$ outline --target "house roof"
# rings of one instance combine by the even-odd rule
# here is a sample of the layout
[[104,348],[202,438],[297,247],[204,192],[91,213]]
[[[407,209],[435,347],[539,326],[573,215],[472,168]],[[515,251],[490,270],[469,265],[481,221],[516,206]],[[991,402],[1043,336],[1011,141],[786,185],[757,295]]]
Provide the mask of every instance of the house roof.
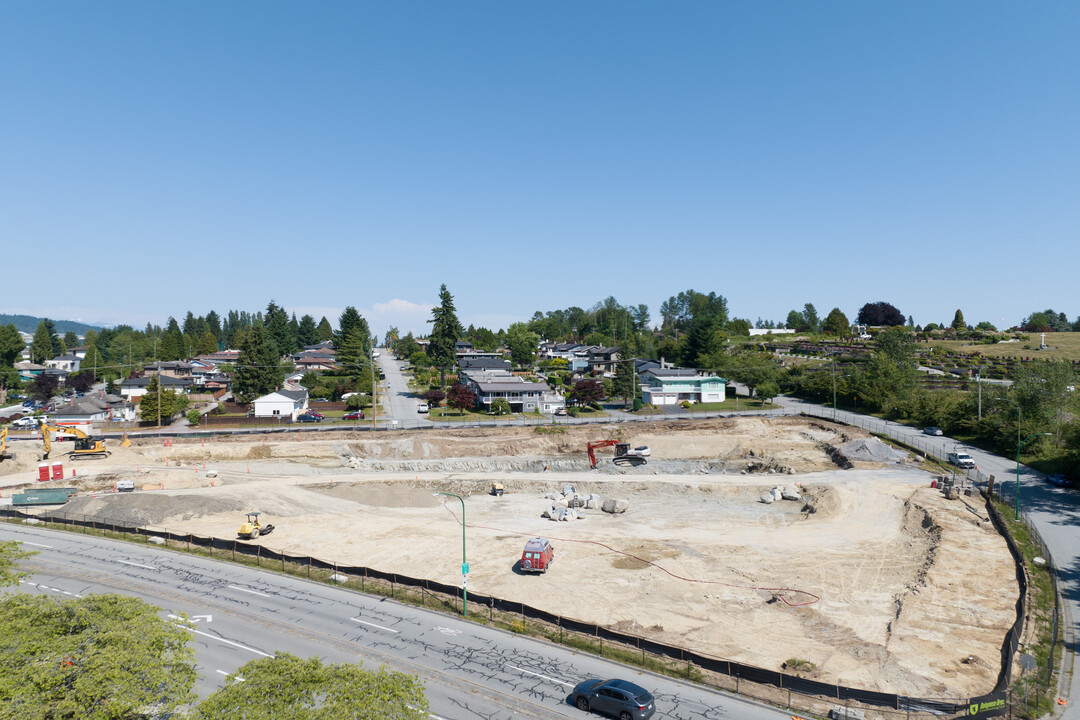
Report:
[[549,392],[550,388],[546,383],[540,382],[476,382],[477,386],[483,393],[494,392],[515,392],[520,391],[545,392]]
[[[161,375],[160,379],[162,387],[186,387],[192,384],[191,378],[176,378],[165,375]],[[147,387],[157,376],[145,376],[143,377],[126,379],[120,383],[120,387]]]
[[283,390],[285,389],[276,391],[276,393],[294,400],[302,400],[308,398],[308,392],[306,389],[292,390]]
[[69,354],[64,354],[66,355],[54,357],[51,361],[56,362],[64,361],[66,362],[77,361],[81,361],[82,358],[80,358],[77,356]]
[[509,368],[511,364],[509,360],[499,358],[477,357],[470,357],[466,356],[458,359],[458,364],[460,369],[475,368]]
[[45,366],[30,362],[18,362],[13,365],[16,370],[44,370]]
[[192,365],[186,362],[180,361],[158,361],[144,365],[144,369],[153,369],[157,370],[164,369],[191,369]]

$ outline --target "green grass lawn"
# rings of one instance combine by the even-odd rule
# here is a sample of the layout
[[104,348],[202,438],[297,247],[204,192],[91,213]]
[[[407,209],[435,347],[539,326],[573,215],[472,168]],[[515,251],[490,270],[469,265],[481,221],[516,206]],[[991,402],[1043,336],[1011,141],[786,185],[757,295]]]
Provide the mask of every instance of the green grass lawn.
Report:
[[982,344],[974,344],[963,341],[933,339],[930,344],[950,351],[973,355],[977,353],[990,358],[1031,358],[1080,361],[1080,333],[1076,332],[1046,333],[1047,350],[1038,350],[1040,339],[1039,333],[1026,333],[1030,339],[1012,343]]

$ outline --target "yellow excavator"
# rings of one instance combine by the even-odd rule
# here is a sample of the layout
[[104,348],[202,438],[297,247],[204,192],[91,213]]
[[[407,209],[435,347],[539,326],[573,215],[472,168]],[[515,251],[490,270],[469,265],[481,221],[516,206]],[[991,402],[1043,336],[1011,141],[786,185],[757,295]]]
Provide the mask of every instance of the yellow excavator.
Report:
[[104,458],[110,456],[111,452],[107,450],[105,439],[99,436],[89,436],[79,428],[59,428],[42,424],[41,430],[43,438],[44,453],[42,459],[48,459],[51,451],[51,432],[75,434],[75,448],[67,453],[71,460]]
[[8,451],[7,445],[8,439],[8,429],[5,425],[0,431],[0,461],[7,459],[14,459],[14,454]]
[[271,533],[274,529],[274,525],[268,524],[264,526],[260,524],[259,518],[260,512],[251,512],[247,514],[247,522],[241,525],[237,532],[238,537],[245,539],[257,539],[260,534],[265,535]]

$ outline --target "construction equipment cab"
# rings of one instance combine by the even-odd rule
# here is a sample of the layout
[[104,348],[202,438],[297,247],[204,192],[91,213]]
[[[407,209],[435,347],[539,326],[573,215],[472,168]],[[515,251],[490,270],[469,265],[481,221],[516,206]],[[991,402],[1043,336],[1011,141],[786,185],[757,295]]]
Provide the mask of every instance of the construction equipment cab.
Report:
[[270,524],[264,526],[260,524],[259,518],[260,512],[247,513],[247,522],[241,525],[237,532],[238,537],[245,539],[254,539],[258,538],[260,534],[265,535],[271,533],[274,529],[274,525]]
[[100,436],[89,436],[84,432],[77,428],[70,428],[76,434],[74,449],[68,453],[72,460],[81,459],[87,459],[104,458],[112,455],[106,448],[106,442],[104,438]]
[[548,538],[534,537],[527,541],[520,563],[522,572],[545,573],[553,561],[554,549]]

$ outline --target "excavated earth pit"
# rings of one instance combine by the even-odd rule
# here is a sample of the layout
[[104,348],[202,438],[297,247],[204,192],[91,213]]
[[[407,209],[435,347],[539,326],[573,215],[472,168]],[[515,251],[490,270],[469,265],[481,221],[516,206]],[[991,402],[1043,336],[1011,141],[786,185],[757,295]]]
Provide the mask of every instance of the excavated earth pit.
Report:
[[[873,442],[857,444],[861,456],[842,471],[830,451],[869,436],[857,429],[801,418],[753,418],[636,426],[593,426],[538,432],[533,428],[275,436],[207,441],[177,441],[175,446],[141,445],[116,450],[109,460],[80,464],[75,482],[84,492],[61,510],[71,515],[232,539],[245,511],[260,510],[278,529],[258,542],[274,550],[457,584],[461,504],[431,496],[436,489],[466,496],[470,591],[523,602],[565,616],[603,624],[759,667],[779,669],[792,657],[812,664],[808,677],[876,690],[926,697],[966,697],[989,692],[997,679],[1001,644],[1013,621],[1018,590],[1011,556],[976,496],[947,500],[914,461],[897,462]],[[630,503],[622,515],[587,509],[582,519],[556,523],[541,517],[550,494],[566,487]],[[602,450],[599,470],[587,470],[586,441],[619,438],[653,450],[646,466],[616,467]],[[522,575],[514,569],[527,537],[548,536],[556,546],[555,563],[544,576]],[[764,504],[758,498],[774,487],[797,483],[802,499]],[[32,466],[12,473],[0,467],[0,485],[29,484]],[[107,492],[118,479],[135,479],[140,491],[124,495]],[[499,498],[488,493],[492,482],[503,482],[507,493]]]

